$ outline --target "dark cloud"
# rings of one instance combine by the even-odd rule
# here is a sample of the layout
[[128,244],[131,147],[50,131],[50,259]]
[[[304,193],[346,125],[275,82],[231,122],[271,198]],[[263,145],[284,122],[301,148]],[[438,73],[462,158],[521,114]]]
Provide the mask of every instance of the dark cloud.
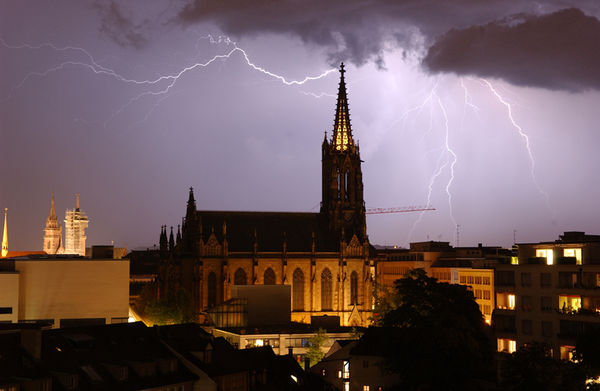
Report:
[[537,7],[530,1],[513,2],[509,3],[503,0],[450,0],[441,2],[436,0],[305,0],[257,0],[253,1],[237,0],[226,1],[216,0],[195,0],[184,6],[177,17],[184,23],[214,21],[225,33],[236,36],[243,36],[264,33],[282,33],[301,38],[306,43],[325,48],[329,61],[334,64],[341,60],[350,61],[359,66],[369,61],[382,65],[382,57],[385,49],[391,46],[399,46],[407,50],[422,49],[423,40],[445,32],[452,27],[467,27],[474,24],[492,21],[500,15],[504,16],[514,12],[533,11]]
[[432,72],[450,72],[462,75],[502,78],[514,84],[575,91],[590,89],[600,89],[600,21],[594,17],[588,16],[578,9],[567,9],[541,16],[520,16],[460,30],[452,30],[442,36],[428,51],[423,63]]
[[101,3],[96,3],[95,6],[99,11],[101,16],[101,25],[100,29],[102,33],[106,35],[122,47],[132,47],[139,49],[146,45],[148,41],[143,32],[145,23],[136,24],[130,16],[125,14],[117,3],[113,0],[107,4]]

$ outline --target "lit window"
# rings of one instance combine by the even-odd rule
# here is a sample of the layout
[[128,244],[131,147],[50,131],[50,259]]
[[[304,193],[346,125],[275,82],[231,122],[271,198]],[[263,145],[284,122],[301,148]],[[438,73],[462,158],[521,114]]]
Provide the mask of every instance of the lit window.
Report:
[[500,338],[497,340],[498,350],[500,352],[514,353],[516,350],[516,341],[514,340]]
[[264,346],[264,342],[263,339],[256,339],[255,342],[255,346],[261,347],[259,346]]
[[573,361],[573,355],[575,348],[574,346],[560,346],[560,353],[561,357],[559,357],[563,360],[566,360]]
[[344,382],[344,391],[350,391],[350,383],[348,382]]
[[508,297],[508,308],[512,310],[513,309],[515,308],[515,295],[513,294],[509,294]]
[[350,365],[349,361],[344,361],[343,364],[343,377],[344,379],[348,379],[350,376]]
[[518,257],[514,256],[512,256],[511,259],[511,264],[513,265],[517,265],[519,264],[518,259]]
[[564,249],[563,254],[564,257],[572,257],[576,258],[576,264],[578,265],[582,265],[581,248],[571,248],[569,249]]
[[497,292],[496,303],[498,309],[503,309],[514,310],[515,308],[515,296],[514,294],[506,293],[498,293]]
[[559,295],[559,308],[561,312],[566,313],[575,313],[580,310],[582,305],[581,300],[581,296],[569,295]]
[[363,385],[363,391],[370,391],[370,386],[366,385]]
[[546,264],[548,265],[552,265],[553,263],[553,250],[551,249],[537,249],[536,252],[536,257],[546,258]]

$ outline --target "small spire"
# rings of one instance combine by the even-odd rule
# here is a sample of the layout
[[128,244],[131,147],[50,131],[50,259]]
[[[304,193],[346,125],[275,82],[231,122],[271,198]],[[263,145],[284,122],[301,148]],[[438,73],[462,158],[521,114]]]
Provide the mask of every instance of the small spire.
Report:
[[3,235],[1,251],[1,255],[2,257],[6,257],[8,253],[7,229],[7,212],[8,208],[4,208],[4,222]]
[[173,226],[170,227],[169,245],[169,250],[172,252],[175,246],[173,230]]
[[79,211],[80,210],[79,197],[79,193],[76,193],[76,211]]

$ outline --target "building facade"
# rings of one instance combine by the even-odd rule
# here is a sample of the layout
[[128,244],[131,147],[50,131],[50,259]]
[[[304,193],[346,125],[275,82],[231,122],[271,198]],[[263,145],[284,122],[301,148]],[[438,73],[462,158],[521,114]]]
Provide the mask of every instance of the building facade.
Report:
[[129,260],[67,258],[65,255],[59,258],[35,255],[0,260],[0,323],[25,323],[42,322],[51,324],[55,328],[68,326],[81,325],[122,323],[128,321],[129,311]]
[[518,257],[511,263],[497,265],[495,273],[496,295],[496,308],[492,317],[497,338],[498,350],[511,353],[521,346],[534,341],[548,344],[556,358],[571,359],[577,336],[588,330],[600,330],[600,235],[587,235],[582,232],[566,232],[553,242],[546,242],[518,244]]
[[345,70],[342,63],[333,133],[329,140],[326,134],[322,144],[322,197],[320,213],[203,211],[197,209],[192,188],[190,189],[185,218],[175,240],[172,228],[169,240],[165,226],[161,231],[160,246],[163,258],[158,277],[159,295],[165,295],[183,288],[190,293],[194,309],[199,316],[208,309],[231,298],[231,286],[250,284],[280,284],[291,285],[292,293],[290,303],[292,311],[291,320],[309,324],[311,316],[331,315],[340,317],[342,325],[368,325],[372,309],[372,286],[374,275],[373,251],[367,236],[360,153],[352,135],[344,74]]

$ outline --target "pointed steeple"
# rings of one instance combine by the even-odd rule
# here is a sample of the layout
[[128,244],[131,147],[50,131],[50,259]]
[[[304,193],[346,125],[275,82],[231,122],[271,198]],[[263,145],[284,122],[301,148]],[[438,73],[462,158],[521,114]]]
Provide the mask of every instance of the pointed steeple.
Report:
[[162,252],[166,252],[168,248],[168,243],[166,231],[166,226],[161,226],[161,230],[159,242],[159,250]]
[[169,251],[173,251],[175,246],[173,230],[173,226],[170,227],[169,245]]
[[7,208],[5,208],[4,211],[4,223],[3,234],[1,251],[1,255],[2,257],[6,257],[8,253],[7,229]]
[[176,246],[179,246],[181,241],[181,227],[179,224],[178,226],[176,238]]
[[344,75],[345,71],[343,62],[340,66],[340,79],[337,102],[336,114],[335,116],[332,143],[336,151],[345,151],[349,150],[354,151],[354,142],[352,136],[349,109]]
[[52,193],[51,200],[51,204],[50,213],[47,219],[46,226],[46,228],[58,228],[58,221],[55,210],[55,204],[54,193]]

